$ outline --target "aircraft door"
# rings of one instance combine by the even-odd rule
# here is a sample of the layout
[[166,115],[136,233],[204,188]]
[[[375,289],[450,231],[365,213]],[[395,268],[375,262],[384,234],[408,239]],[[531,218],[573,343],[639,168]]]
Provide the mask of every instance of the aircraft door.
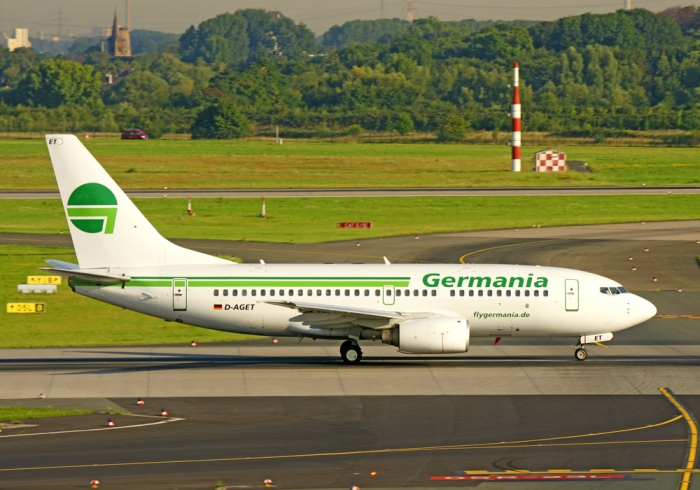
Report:
[[173,311],[187,311],[187,279],[183,278],[174,278],[173,281],[172,291],[173,297]]
[[579,311],[579,285],[578,280],[571,279],[567,279],[565,282],[565,311]]
[[386,305],[393,305],[395,302],[395,290],[394,286],[384,286],[383,291],[383,303]]

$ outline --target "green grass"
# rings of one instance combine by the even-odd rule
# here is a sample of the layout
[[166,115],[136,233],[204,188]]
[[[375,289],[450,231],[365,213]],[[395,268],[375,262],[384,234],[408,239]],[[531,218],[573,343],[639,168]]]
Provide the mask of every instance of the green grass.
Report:
[[84,410],[66,410],[50,408],[34,408],[12,407],[4,407],[0,406],[0,421],[21,421],[33,419],[56,417],[72,416],[94,414],[94,411]]
[[[240,188],[439,187],[550,186],[678,185],[700,184],[700,161],[697,148],[623,147],[568,146],[557,147],[567,153],[569,159],[587,162],[595,172],[591,174],[530,172],[532,154],[543,147],[523,147],[523,173],[510,173],[510,148],[503,146],[485,145],[407,144],[383,143],[338,143],[289,141],[280,146],[267,141],[223,141],[167,140],[139,141],[93,140],[85,143],[121,187],[129,189]],[[44,140],[1,140],[0,145],[0,163],[3,173],[0,189],[55,189],[56,185]]]
[[[700,219],[700,195],[665,194],[657,195],[582,196],[424,197],[382,198],[292,198],[267,199],[268,219],[259,219],[260,201],[256,199],[194,199],[195,217],[186,216],[186,199],[136,199],[136,204],[163,235],[170,238],[195,238],[304,243],[335,241],[362,238],[508,228],[524,228],[536,225],[547,226],[575,225],[622,222]],[[31,233],[67,233],[67,226],[60,200],[5,200],[2,205],[13,211],[0,216],[0,232]],[[338,221],[371,221],[374,228],[358,230],[335,228]]]
[[[26,283],[26,276],[42,274],[37,268],[47,265],[42,261],[49,258],[77,262],[72,249],[52,247],[10,246],[0,246],[0,299],[4,307],[0,313],[0,348],[68,346],[156,344],[188,343],[194,339],[200,342],[229,341],[252,337],[187,326],[162,320],[119,308],[73,293],[65,282],[58,286],[57,294],[21,294],[16,292],[16,285]],[[46,312],[31,314],[8,314],[4,306],[8,302],[34,302],[46,304]]]

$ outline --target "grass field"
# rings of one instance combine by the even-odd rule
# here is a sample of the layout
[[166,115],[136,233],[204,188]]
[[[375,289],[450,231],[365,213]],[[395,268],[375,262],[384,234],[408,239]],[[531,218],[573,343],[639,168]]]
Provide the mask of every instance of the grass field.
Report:
[[[38,268],[47,265],[42,261],[49,258],[76,262],[72,249],[50,247],[0,246],[0,297],[4,310],[0,314],[0,348],[107,345],[128,345],[178,343],[187,344],[193,339],[199,342],[228,341],[252,337],[197,328],[169,322],[111,306],[73,293],[65,282],[58,286],[57,294],[21,294],[16,292],[16,285],[25,283],[28,275],[43,274]],[[38,302],[46,304],[46,312],[31,314],[7,314],[4,307],[6,302]]]
[[[420,197],[392,198],[290,198],[267,199],[268,220],[257,218],[260,211],[260,201],[256,199],[196,199],[193,204],[196,216],[186,216],[186,199],[136,199],[136,204],[163,235],[170,238],[197,238],[302,243],[336,241],[362,238],[506,228],[524,228],[536,225],[549,226],[624,222],[700,219],[700,195],[658,195],[584,196]],[[68,233],[65,216],[59,200],[7,200],[2,203],[13,212],[0,216],[0,232],[31,233]],[[337,221],[372,221],[372,229],[336,229]]]
[[34,408],[12,407],[4,407],[0,406],[0,422],[20,421],[43,418],[83,415],[96,413],[94,411],[82,410],[66,410],[51,408]]
[[[146,141],[93,140],[85,144],[121,186],[128,189],[239,188],[434,187],[551,186],[676,185],[700,184],[700,151],[696,148],[672,148],[585,146],[559,147],[571,160],[587,161],[594,174],[549,174],[530,172],[532,154],[543,147],[523,147],[523,173],[510,173],[510,150],[507,146],[476,145],[299,142],[290,140],[280,146],[267,141],[152,140]],[[0,189],[55,189],[56,185],[44,140],[1,140],[0,145],[0,163],[4,171]]]

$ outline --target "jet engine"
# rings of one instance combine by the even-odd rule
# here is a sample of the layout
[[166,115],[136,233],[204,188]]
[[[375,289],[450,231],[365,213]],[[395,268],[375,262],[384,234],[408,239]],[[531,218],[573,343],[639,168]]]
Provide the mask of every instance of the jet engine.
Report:
[[468,351],[470,334],[468,321],[462,317],[430,317],[405,321],[390,329],[382,331],[382,342],[399,347],[399,352],[419,354],[437,354],[460,353]]

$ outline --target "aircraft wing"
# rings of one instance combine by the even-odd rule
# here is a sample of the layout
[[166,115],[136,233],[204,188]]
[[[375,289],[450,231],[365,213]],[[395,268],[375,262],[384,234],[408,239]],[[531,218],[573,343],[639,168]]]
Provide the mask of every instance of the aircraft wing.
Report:
[[311,303],[291,301],[266,301],[263,303],[295,309],[302,313],[322,313],[339,314],[339,316],[347,316],[355,318],[384,319],[404,319],[407,315],[394,311],[378,310],[329,305],[324,305]]
[[[335,305],[326,305],[293,301],[259,301],[263,303],[284,307],[296,310],[301,314],[290,319],[290,322],[299,323],[309,328],[338,329],[353,327],[381,330],[390,328],[401,320],[421,318],[435,315],[430,312],[406,312],[357,308]],[[300,333],[304,333],[304,329]]]

